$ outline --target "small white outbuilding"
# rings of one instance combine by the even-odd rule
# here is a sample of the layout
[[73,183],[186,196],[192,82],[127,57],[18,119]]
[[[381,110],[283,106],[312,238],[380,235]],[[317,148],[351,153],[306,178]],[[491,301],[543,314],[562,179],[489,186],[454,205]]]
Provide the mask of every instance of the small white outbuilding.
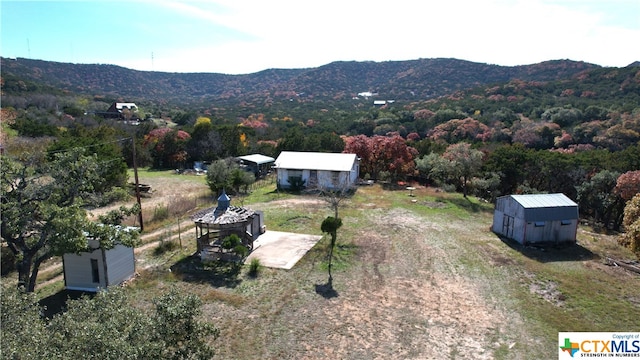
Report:
[[357,183],[359,176],[359,159],[356,154],[339,153],[304,152],[282,151],[275,161],[275,166],[277,177],[277,184],[278,188],[289,189],[293,187],[296,180],[302,183],[304,188],[311,189],[317,188],[330,189],[344,189],[354,187]]
[[119,244],[112,248],[107,250],[100,247],[97,240],[89,240],[89,247],[94,250],[89,252],[69,253],[63,255],[63,266],[65,289],[91,292],[95,292],[113,285],[118,285],[131,278],[135,275],[135,260],[133,247],[130,247]]
[[514,240],[523,245],[542,244],[575,243],[578,224],[578,205],[563,193],[549,194],[511,195],[499,197],[496,202],[492,227],[492,231],[507,238]]

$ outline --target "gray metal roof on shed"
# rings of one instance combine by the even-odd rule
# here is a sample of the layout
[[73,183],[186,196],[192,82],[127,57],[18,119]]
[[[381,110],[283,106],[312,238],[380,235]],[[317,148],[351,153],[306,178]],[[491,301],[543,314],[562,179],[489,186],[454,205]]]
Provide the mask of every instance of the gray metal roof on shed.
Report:
[[357,158],[356,154],[338,153],[303,152],[297,152],[283,151],[278,157],[275,162],[275,167],[285,169],[306,170],[304,169],[315,170],[338,171],[351,171],[353,165]]
[[578,205],[565,195],[561,193],[557,193],[553,194],[538,194],[516,195],[511,195],[515,200],[525,208],[538,208],[561,207],[577,207]]
[[510,195],[514,200],[524,208],[524,216],[525,220],[530,221],[564,220],[577,219],[579,215],[578,212],[578,205],[564,194],[560,193],[554,194],[540,194],[518,195]]
[[252,162],[258,164],[263,164],[276,161],[275,160],[275,159],[271,157],[259,154],[253,154],[251,155],[241,156],[238,158],[245,161]]

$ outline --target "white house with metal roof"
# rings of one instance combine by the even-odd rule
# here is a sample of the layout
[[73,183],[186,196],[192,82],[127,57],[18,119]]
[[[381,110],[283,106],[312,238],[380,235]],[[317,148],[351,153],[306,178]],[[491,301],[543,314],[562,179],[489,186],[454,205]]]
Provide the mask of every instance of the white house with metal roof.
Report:
[[277,177],[277,184],[278,188],[289,189],[299,185],[306,188],[341,189],[348,188],[356,185],[359,177],[359,159],[356,154],[338,153],[302,152],[282,151],[276,160],[274,168],[276,169]]
[[578,224],[578,205],[563,193],[549,194],[511,195],[499,197],[496,202],[492,227],[492,231],[524,245],[558,243],[575,243]]

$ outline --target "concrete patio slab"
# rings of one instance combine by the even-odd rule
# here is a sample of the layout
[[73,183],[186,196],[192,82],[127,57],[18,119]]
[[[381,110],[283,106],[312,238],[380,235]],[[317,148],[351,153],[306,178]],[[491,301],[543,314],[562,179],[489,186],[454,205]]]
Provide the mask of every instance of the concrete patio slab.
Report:
[[251,259],[256,258],[260,260],[261,265],[271,268],[290,269],[323,237],[320,235],[316,235],[293,233],[273,231],[267,231],[258,237],[254,242],[254,249],[244,262],[249,263]]

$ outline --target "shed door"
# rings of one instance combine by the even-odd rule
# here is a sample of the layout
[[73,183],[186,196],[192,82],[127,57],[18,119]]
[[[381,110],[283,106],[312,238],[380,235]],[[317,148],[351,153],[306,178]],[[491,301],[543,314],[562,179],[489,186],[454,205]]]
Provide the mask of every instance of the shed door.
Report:
[[502,233],[509,238],[513,238],[514,224],[514,217],[504,214],[503,219],[503,224]]

